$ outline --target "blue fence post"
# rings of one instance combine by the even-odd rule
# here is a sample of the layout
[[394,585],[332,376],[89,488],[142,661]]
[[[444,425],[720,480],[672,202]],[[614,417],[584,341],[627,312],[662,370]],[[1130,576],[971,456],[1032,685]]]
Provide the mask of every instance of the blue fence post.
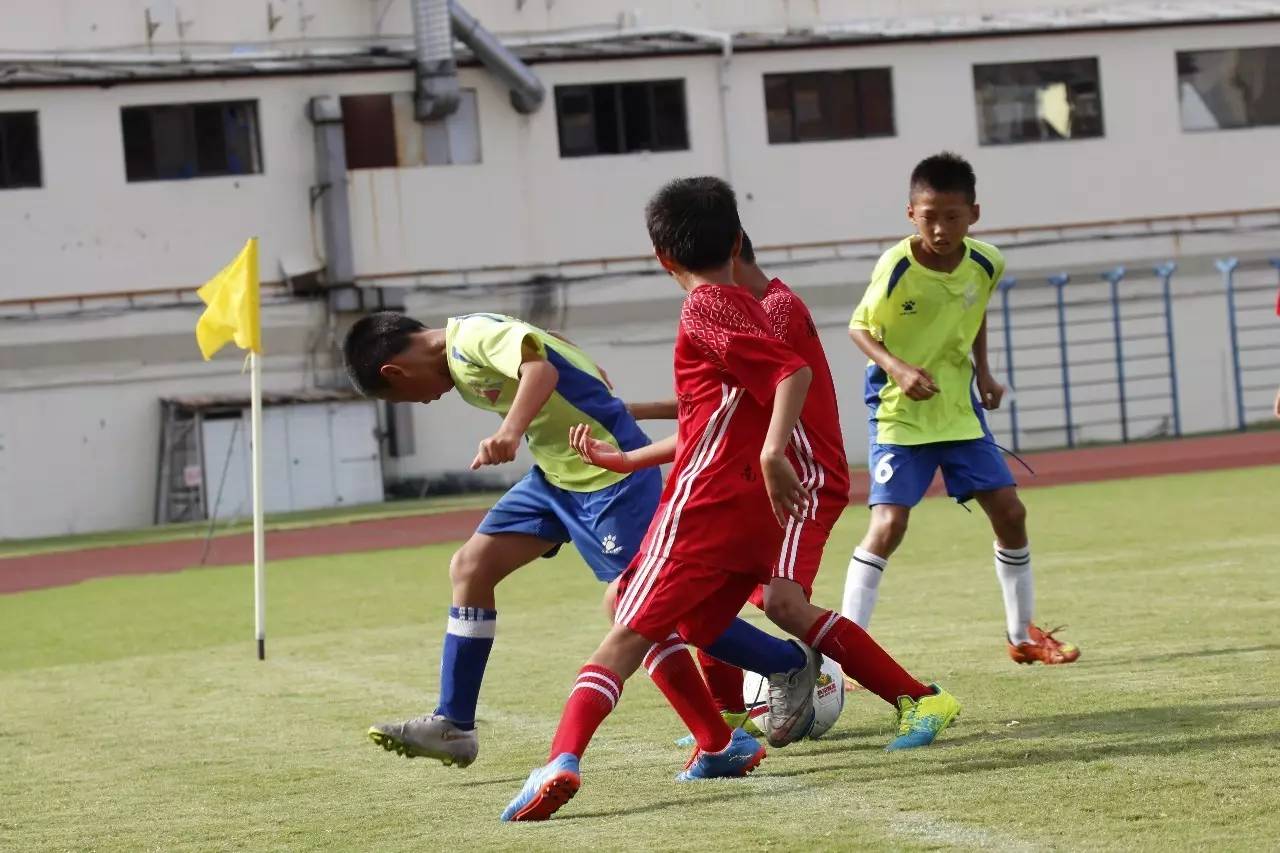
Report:
[[1155,274],[1161,279],[1164,310],[1171,391],[1172,413],[1174,432],[1179,438],[1182,434],[1180,415],[1180,407],[1172,314],[1171,279],[1178,266],[1175,262],[1169,261],[1154,268]]
[[1109,283],[1112,312],[1113,333],[1117,375],[1118,397],[1120,413],[1122,441],[1128,443],[1129,437],[1126,388],[1119,297],[1119,284],[1126,274],[1125,266],[1119,266],[1102,274],[1103,278]]
[[1238,430],[1244,431],[1246,427],[1245,407],[1243,395],[1243,386],[1239,352],[1234,289],[1234,273],[1239,263],[1237,258],[1230,257],[1218,260],[1214,263],[1222,274],[1227,297],[1228,317],[1237,411]]
[[1009,292],[1016,284],[1016,278],[1010,277],[1005,277],[997,284],[1001,295],[1001,307],[1006,363],[1007,380],[1010,388],[1013,392],[1009,404],[1013,449],[1015,453],[1020,451],[1019,429],[1016,388],[1014,377],[1014,362],[1011,327],[1011,316],[1009,300]]
[[1048,283],[1055,287],[1057,306],[1060,358],[1066,435],[1068,447],[1075,447],[1074,428],[1072,420],[1068,350],[1066,331],[1064,291],[1065,287],[1071,278],[1066,272],[1048,277]]

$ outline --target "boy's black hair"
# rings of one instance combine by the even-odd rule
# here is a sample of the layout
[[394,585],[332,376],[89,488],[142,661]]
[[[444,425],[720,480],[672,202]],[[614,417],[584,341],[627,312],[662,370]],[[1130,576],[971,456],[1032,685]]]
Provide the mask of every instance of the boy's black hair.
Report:
[[645,211],[647,228],[654,248],[691,272],[712,270],[727,263],[732,255],[733,247],[742,230],[733,189],[724,181],[714,176],[675,179],[661,188],[650,200]]
[[910,194],[912,198],[918,189],[927,189],[937,192],[952,192],[963,193],[969,205],[976,203],[976,175],[971,165],[961,156],[952,152],[943,152],[924,159],[916,166],[911,175]]
[[757,263],[753,245],[745,229],[742,233],[742,243],[740,248],[739,257],[744,263],[753,264]]
[[368,315],[358,320],[346,335],[343,345],[343,355],[349,377],[356,390],[367,397],[386,388],[387,383],[380,373],[380,368],[408,347],[412,335],[426,328],[421,322],[394,312],[384,311]]

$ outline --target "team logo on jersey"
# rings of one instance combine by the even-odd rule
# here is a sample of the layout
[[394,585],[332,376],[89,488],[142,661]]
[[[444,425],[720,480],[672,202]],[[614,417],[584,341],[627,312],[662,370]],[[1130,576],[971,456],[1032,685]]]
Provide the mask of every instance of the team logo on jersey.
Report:
[[623,548],[618,544],[614,534],[608,534],[601,539],[602,552],[607,555],[616,555],[622,552]]
[[916,314],[916,305],[914,300],[907,300],[902,304],[900,313],[903,316]]
[[973,307],[977,300],[978,294],[977,283],[971,279],[963,296],[966,309]]

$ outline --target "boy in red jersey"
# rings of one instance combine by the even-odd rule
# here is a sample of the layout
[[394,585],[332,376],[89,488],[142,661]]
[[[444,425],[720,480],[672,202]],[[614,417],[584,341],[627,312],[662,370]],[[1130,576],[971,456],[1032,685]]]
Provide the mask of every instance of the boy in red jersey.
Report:
[[[790,519],[768,583],[755,590],[751,599],[776,625],[832,658],[851,677],[897,709],[900,730],[887,749],[894,750],[928,745],[959,714],[960,704],[937,685],[927,686],[912,677],[856,623],[810,602],[813,585],[830,532],[848,502],[850,484],[833,379],[815,324],[805,303],[779,279],[770,279],[756,264],[752,244],[744,232],[741,250],[734,263],[734,282],[760,301],[775,336],[798,352],[815,374],[787,453],[808,495],[808,511],[803,517]],[[727,720],[743,720],[743,671],[699,649],[698,658],[712,693]],[[620,473],[634,472],[636,455],[589,437],[587,426],[576,427],[571,442],[586,461]],[[647,403],[628,408],[656,417],[674,417],[675,403]],[[765,728],[772,733],[772,720]]]
[[[502,815],[503,820],[545,820],[574,795],[580,786],[579,760],[593,734],[618,701],[624,680],[643,663],[694,736],[698,747],[678,780],[746,775],[762,760],[765,751],[742,729],[731,730],[722,719],[684,644],[708,645],[728,628],[759,583],[768,581],[789,518],[801,518],[808,510],[806,493],[786,454],[790,436],[796,427],[813,372],[797,354],[770,333],[768,318],[749,293],[732,285],[732,261],[741,245],[741,227],[732,188],[715,177],[679,179],[663,187],[646,206],[646,221],[657,259],[686,292],[675,344],[675,382],[679,404],[675,464],[641,550],[619,581],[614,627],[582,669],[569,696],[545,766],[536,770]],[[649,452],[656,456],[667,453],[671,439]]]

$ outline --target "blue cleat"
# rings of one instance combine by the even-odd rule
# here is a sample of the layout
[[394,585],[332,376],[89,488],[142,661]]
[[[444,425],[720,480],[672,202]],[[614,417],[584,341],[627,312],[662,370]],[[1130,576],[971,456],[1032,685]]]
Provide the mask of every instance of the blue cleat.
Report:
[[580,788],[579,758],[571,753],[562,753],[546,765],[533,771],[519,794],[507,807],[501,815],[502,821],[535,821],[546,820],[575,795]]
[[687,764],[685,770],[676,777],[677,781],[692,781],[716,778],[741,777],[747,775],[757,767],[766,755],[766,750],[752,736],[739,727],[733,731],[730,742],[721,752],[709,753],[696,749]]
[[907,696],[898,697],[898,735],[886,746],[886,751],[894,751],[931,745],[939,733],[951,724],[960,713],[961,707],[956,698],[936,684],[931,684],[932,694],[913,701]]

